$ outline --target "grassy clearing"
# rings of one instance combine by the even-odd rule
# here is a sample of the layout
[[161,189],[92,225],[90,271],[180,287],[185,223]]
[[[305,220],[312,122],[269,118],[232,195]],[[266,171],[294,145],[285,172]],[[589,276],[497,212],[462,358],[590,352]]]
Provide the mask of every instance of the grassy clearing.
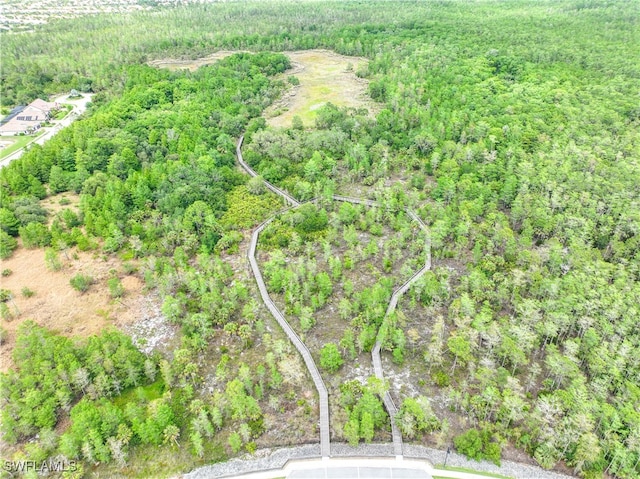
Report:
[[153,383],[146,386],[142,386],[125,391],[121,395],[114,398],[113,402],[118,406],[123,407],[130,402],[134,402],[137,397],[143,398],[148,401],[150,401],[161,397],[164,390],[164,383],[160,378]]
[[11,142],[13,143],[0,151],[0,159],[4,158],[24,147],[30,142],[34,140],[40,136],[44,132],[39,132],[38,134],[31,136],[23,136],[1,137],[0,142]]
[[[363,107],[374,113],[377,106],[369,97],[367,93],[368,84],[366,80],[357,77],[355,72],[367,61],[363,58],[340,55],[328,50],[305,50],[305,51],[284,52],[291,60],[293,67],[282,76],[285,81],[290,76],[296,76],[301,83],[286,92],[282,99],[270,107],[265,113],[268,122],[271,126],[282,127],[289,127],[294,116],[299,116],[307,128],[313,126],[318,109],[328,102],[336,105],[359,108]],[[237,52],[222,50],[202,58],[193,60],[159,59],[151,61],[148,65],[171,70],[195,70],[201,66],[208,65]]]
[[293,69],[285,73],[285,77],[294,76],[298,78],[300,84],[290,89],[281,100],[268,109],[265,114],[271,126],[282,127],[290,126],[294,116],[299,116],[307,128],[313,126],[318,109],[328,102],[336,105],[359,108],[363,107],[373,111],[376,106],[370,99],[367,93],[368,84],[366,80],[357,77],[355,72],[367,61],[361,58],[339,55],[333,52],[324,50],[310,50],[286,53],[292,61]]
[[[461,472],[469,473],[474,474],[480,476],[503,479],[515,479],[511,476],[509,476],[498,474],[481,471],[479,471],[469,468],[450,466],[435,465],[434,468],[437,470],[443,470]],[[447,479],[443,476],[440,476],[434,475],[432,479]]]

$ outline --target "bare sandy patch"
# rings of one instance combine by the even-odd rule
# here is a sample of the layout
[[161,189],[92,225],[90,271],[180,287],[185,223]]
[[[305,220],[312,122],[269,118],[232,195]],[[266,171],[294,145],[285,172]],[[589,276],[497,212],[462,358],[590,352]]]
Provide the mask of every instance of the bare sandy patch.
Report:
[[80,202],[80,198],[78,194],[67,192],[50,196],[40,202],[40,205],[49,212],[48,223],[50,226],[57,213],[65,209],[69,209],[76,213],[76,214],[80,212],[79,206]]
[[371,114],[377,112],[377,106],[368,95],[368,81],[357,76],[355,72],[367,62],[365,58],[340,55],[328,50],[308,50],[284,52],[290,59],[293,67],[282,76],[286,77],[293,76],[297,77],[300,83],[284,93],[283,98],[267,109],[265,113],[269,125],[276,127],[285,127],[290,126],[294,116],[299,116],[307,128],[313,126],[317,111],[328,102],[338,106],[368,109]]
[[164,59],[159,59],[148,62],[150,66],[161,68],[165,68],[172,71],[181,70],[185,70],[194,71],[202,66],[212,64],[219,60],[236,53],[240,53],[243,51],[237,51],[221,50],[205,57],[193,60],[172,59],[168,58]]
[[[15,345],[17,327],[28,319],[66,336],[91,336],[108,327],[123,328],[144,316],[148,302],[143,291],[144,284],[138,277],[123,273],[121,261],[117,258],[104,256],[93,252],[68,252],[69,259],[63,254],[59,256],[63,266],[60,271],[54,272],[46,268],[44,249],[29,250],[19,246],[12,256],[1,263],[1,269],[9,269],[13,272],[9,276],[0,278],[1,287],[12,292],[14,298],[7,303],[14,317],[0,320],[0,324],[8,333],[7,341],[0,347],[0,370],[5,371],[12,366],[11,354]],[[70,279],[78,273],[89,274],[95,281],[86,293],[81,293],[71,288]],[[113,270],[121,280],[126,293],[122,298],[113,300],[110,296],[107,281],[113,274]],[[30,297],[23,295],[23,287],[36,293]]]

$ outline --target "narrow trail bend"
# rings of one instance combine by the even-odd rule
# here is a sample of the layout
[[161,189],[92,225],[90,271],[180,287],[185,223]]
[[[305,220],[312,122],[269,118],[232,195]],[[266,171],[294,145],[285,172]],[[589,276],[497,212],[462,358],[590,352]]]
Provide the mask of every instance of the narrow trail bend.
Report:
[[[322,457],[330,457],[330,430],[328,396],[328,391],[311,354],[306,346],[291,327],[280,310],[276,307],[267,290],[255,256],[259,234],[274,220],[275,214],[258,226],[253,232],[248,255],[251,268],[259,288],[260,293],[264,303],[282,328],[301,355],[311,376],[319,395],[320,409],[320,444]],[[384,321],[394,312],[401,297],[422,275],[431,268],[431,244],[428,228],[413,210],[406,209],[407,213],[419,226],[426,234],[425,246],[426,254],[425,265],[394,291],[385,314]],[[382,399],[389,415],[391,423],[394,452],[397,458],[403,457],[403,445],[402,436],[395,422],[395,417],[398,410],[388,390]],[[382,345],[381,328],[380,328],[372,354],[375,375],[379,380],[384,380],[384,376],[380,352]],[[289,209],[299,207],[301,203],[284,191],[263,179],[267,188],[283,198],[290,205]],[[372,200],[333,195],[333,200],[374,207],[381,206],[378,202]],[[238,141],[236,151],[239,164],[251,177],[259,176],[243,159],[241,148],[245,136],[241,136]]]
[[[266,187],[273,192],[278,195],[285,199],[287,203],[294,207],[300,206],[300,203],[294,198],[286,192],[267,181],[263,180]],[[255,177],[259,176],[244,160],[242,155],[241,148],[242,144],[244,140],[244,134],[239,139],[237,144],[236,151],[238,161],[241,166],[250,176]]]

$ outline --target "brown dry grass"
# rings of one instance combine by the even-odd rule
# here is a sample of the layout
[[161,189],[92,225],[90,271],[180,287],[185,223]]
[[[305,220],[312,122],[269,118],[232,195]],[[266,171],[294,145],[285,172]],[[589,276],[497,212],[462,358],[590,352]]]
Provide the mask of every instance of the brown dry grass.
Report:
[[[11,275],[1,278],[1,288],[10,290],[13,294],[13,300],[8,304],[15,317],[10,320],[2,319],[0,323],[8,333],[7,341],[0,348],[0,370],[5,371],[12,366],[11,354],[14,348],[18,326],[28,319],[67,336],[91,336],[110,326],[122,327],[135,321],[143,302],[143,283],[139,278],[121,273],[121,262],[116,258],[99,256],[94,253],[76,252],[68,251],[69,259],[62,255],[60,257],[63,267],[60,271],[54,272],[47,269],[44,258],[45,254],[43,249],[30,250],[20,247],[14,253],[12,257],[2,262],[1,269],[12,269]],[[120,300],[113,300],[110,296],[106,283],[111,270],[117,270],[126,292]],[[82,294],[72,288],[69,282],[71,277],[78,273],[89,274],[94,278],[95,282],[86,293]],[[23,296],[21,292],[25,286],[36,293],[29,298]]]

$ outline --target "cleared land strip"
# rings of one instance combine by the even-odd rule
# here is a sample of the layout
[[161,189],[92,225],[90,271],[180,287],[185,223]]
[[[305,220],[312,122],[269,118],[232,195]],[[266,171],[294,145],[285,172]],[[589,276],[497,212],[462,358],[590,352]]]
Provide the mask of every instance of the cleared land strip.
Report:
[[[319,394],[320,408],[320,419],[321,453],[323,457],[330,457],[330,436],[328,394],[327,389],[310,352],[286,320],[283,314],[275,305],[268,293],[255,257],[259,235],[273,220],[276,216],[272,216],[256,228],[253,233],[249,250],[249,261],[263,300],[266,305],[303,358]],[[395,290],[390,300],[383,322],[394,311],[400,298],[431,266],[431,247],[429,232],[422,220],[412,211],[407,209],[407,214],[415,221],[426,234],[425,244],[427,257],[424,266],[402,285]],[[383,397],[383,402],[389,414],[391,423],[394,453],[398,457],[403,455],[403,445],[402,436],[395,423],[395,417],[398,410],[388,390]],[[384,375],[380,353],[382,344],[381,327],[372,352],[372,358],[375,376],[380,380],[384,380]],[[374,207],[381,206],[377,201],[334,195],[333,200]],[[240,136],[236,150],[238,160],[242,168],[253,177],[259,176],[243,159],[241,148],[245,136]],[[294,208],[301,204],[286,192],[264,180],[265,185],[272,191],[282,197]]]

